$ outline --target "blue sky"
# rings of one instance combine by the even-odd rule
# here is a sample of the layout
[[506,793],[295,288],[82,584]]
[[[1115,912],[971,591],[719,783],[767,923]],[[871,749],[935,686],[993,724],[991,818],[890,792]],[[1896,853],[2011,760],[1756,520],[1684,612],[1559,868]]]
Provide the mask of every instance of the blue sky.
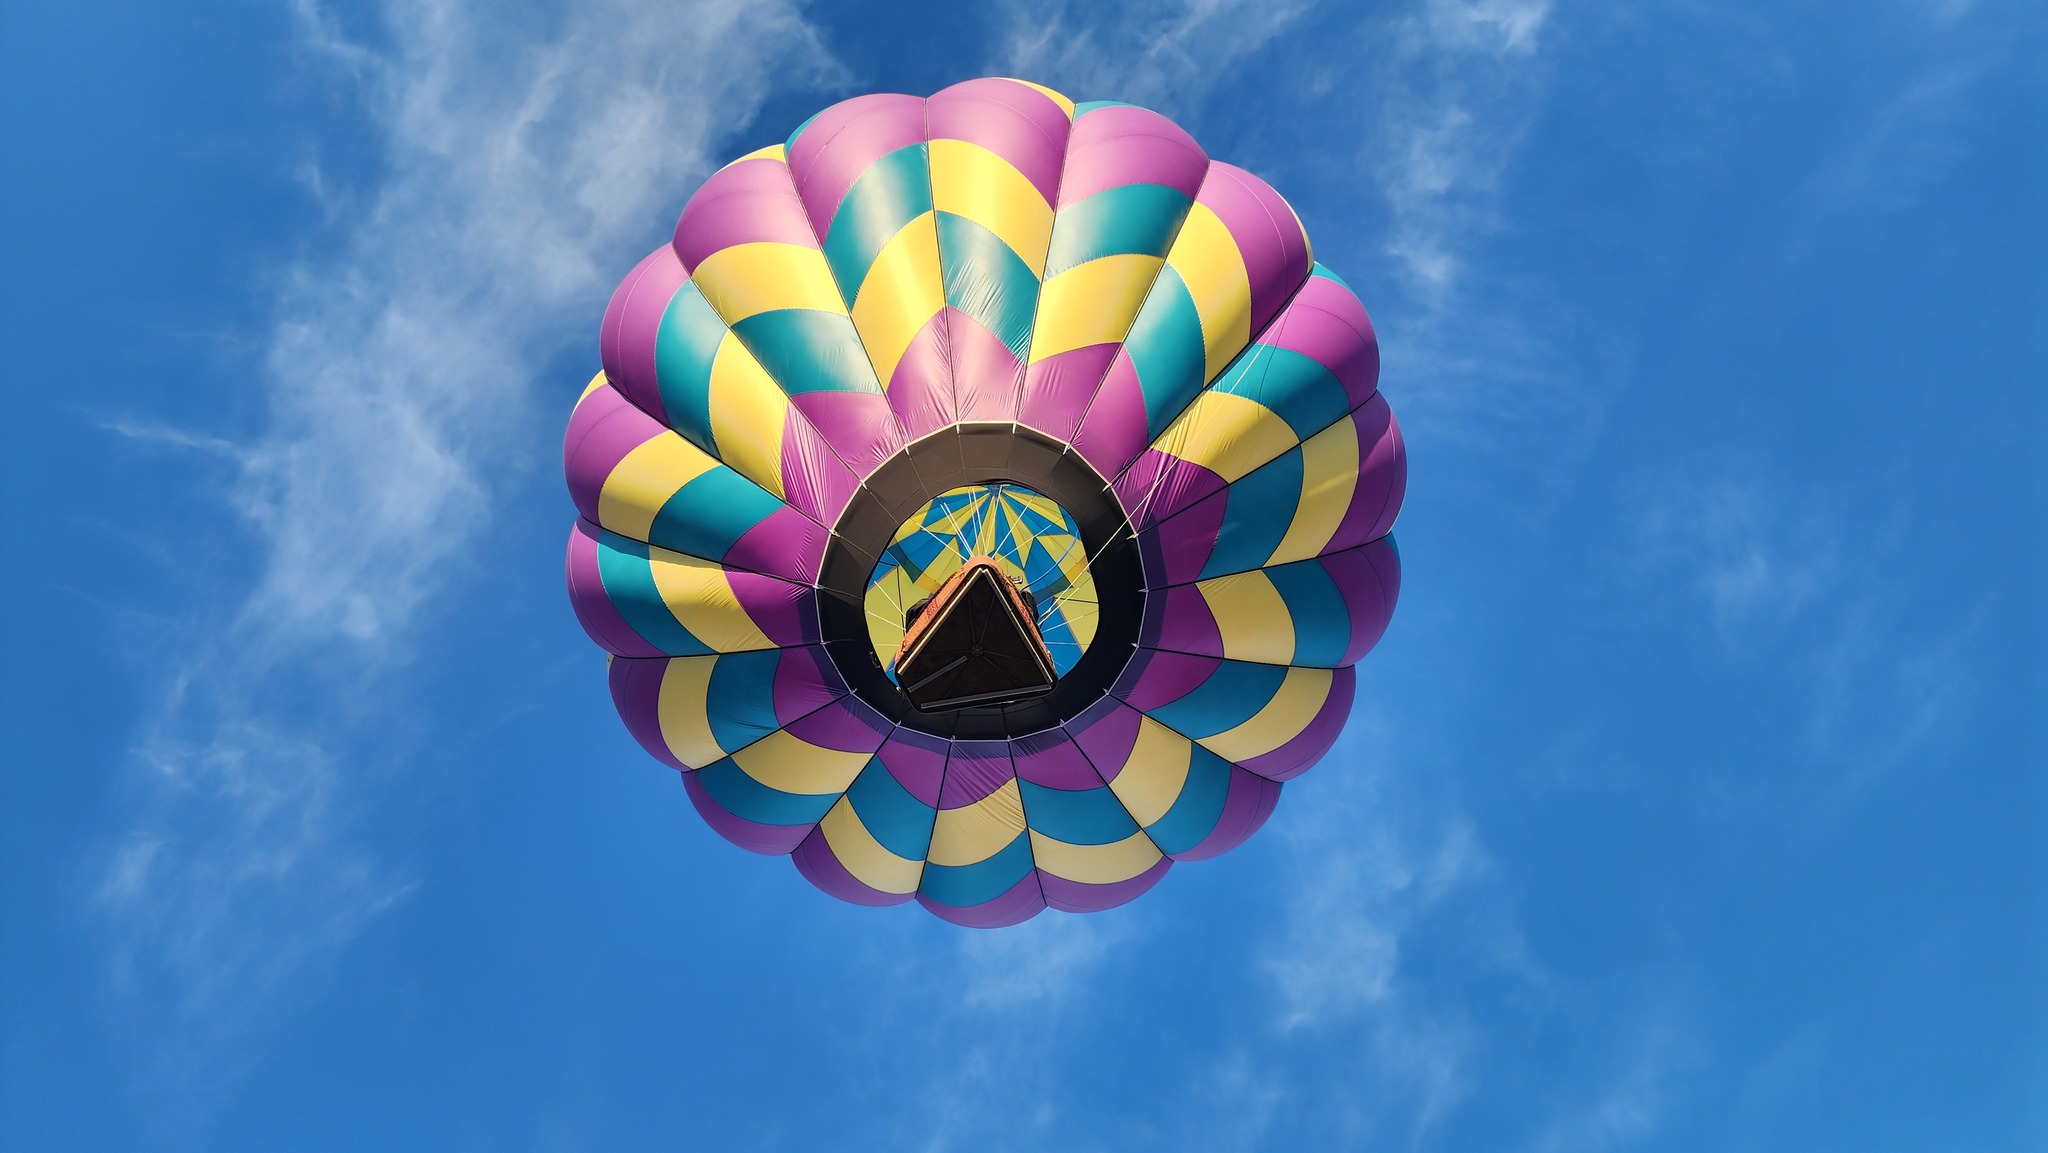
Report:
[[[0,323],[8,354],[0,851],[0,1144],[25,1149],[833,1149],[2022,1150],[2048,1147],[2048,827],[2043,525],[2048,522],[2048,90],[2040,10],[1991,0],[1822,5],[1433,0],[1324,8],[1276,3],[803,6],[601,0],[568,8],[433,4],[10,5],[0,17]],[[1116,911],[975,934],[922,914],[846,907],[715,837],[620,727],[561,587],[560,426],[590,372],[604,300],[708,170],[861,90],[928,91],[987,72],[1156,107],[1281,190],[1373,313],[1411,456],[1402,601],[1343,739],[1252,842]]]

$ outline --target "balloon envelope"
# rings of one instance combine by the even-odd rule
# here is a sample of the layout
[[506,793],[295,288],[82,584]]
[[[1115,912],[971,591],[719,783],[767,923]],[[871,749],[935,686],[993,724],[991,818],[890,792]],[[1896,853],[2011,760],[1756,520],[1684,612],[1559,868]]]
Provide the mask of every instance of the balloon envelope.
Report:
[[[1051,907],[1085,912],[1130,901],[1178,862],[1220,854],[1258,829],[1287,781],[1324,755],[1347,718],[1355,664],[1386,629],[1400,582],[1390,531],[1406,484],[1401,434],[1377,389],[1378,345],[1365,310],[1345,283],[1313,261],[1307,236],[1288,204],[1256,176],[1214,160],[1166,117],[1125,104],[1083,103],[1021,80],[980,79],[922,98],[873,94],[831,106],[782,143],[745,155],[712,175],[686,204],[673,236],[626,275],[600,329],[602,367],[570,415],[564,467],[580,516],[570,535],[566,577],[579,621],[610,657],[610,688],[627,728],[652,755],[679,770],[698,811],[721,835],[754,852],[788,855],[818,888],[859,904],[918,903],[960,924],[995,927]],[[981,588],[909,686],[896,662],[912,617],[968,586]],[[1032,653],[1043,667],[955,694],[922,688],[968,659]],[[975,628],[1016,630],[982,645]]]

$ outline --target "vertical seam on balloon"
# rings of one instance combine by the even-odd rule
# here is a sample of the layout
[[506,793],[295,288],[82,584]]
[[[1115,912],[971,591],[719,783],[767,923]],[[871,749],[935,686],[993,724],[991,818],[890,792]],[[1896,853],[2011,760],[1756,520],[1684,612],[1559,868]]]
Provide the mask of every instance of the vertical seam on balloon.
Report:
[[[1299,219],[1291,204],[1268,184],[1267,186],[1289,211],[1289,222],[1294,232],[1301,236],[1303,244],[1303,255],[1306,262],[1306,266],[1303,278],[1289,293],[1287,300],[1283,301],[1280,310],[1276,310],[1275,317],[1291,302],[1293,295],[1299,291],[1313,273],[1315,262],[1312,245],[1305,227]],[[1260,200],[1257,206],[1268,222],[1274,225],[1275,231],[1284,234],[1287,230],[1280,227],[1280,222],[1274,218],[1269,206]],[[1257,334],[1251,339],[1256,340]]]
[[950,778],[953,756],[958,743],[951,736],[943,737],[946,742],[946,753],[939,782],[934,794],[934,821],[932,835],[928,840],[924,856],[920,863],[918,887],[914,892],[919,898],[923,897],[922,882],[931,865],[932,845],[936,838],[938,815],[944,811],[945,785]]
[[[609,389],[614,393],[630,407],[657,423],[665,432],[676,436],[687,444],[697,448],[702,451],[701,447],[696,445],[667,422],[666,417],[658,416],[636,401],[633,397],[610,380],[607,373],[603,387]],[[767,490],[754,481],[727,464],[719,457],[706,451],[705,455],[710,458],[720,467],[726,468],[776,502],[781,506],[788,508],[812,523],[824,528],[829,532],[831,526],[825,524]],[[575,408],[586,402],[587,398],[577,401],[577,406],[573,406],[571,411],[573,416]],[[720,323],[725,323],[721,316]],[[731,331],[729,325],[726,330]],[[742,348],[746,347],[742,342]],[[751,356],[751,350],[747,350]]]
[[[863,774],[870,768],[879,767],[880,771],[890,776],[898,788],[902,788],[914,800],[918,799],[901,781],[894,778],[894,774],[880,758],[880,752],[901,732],[905,731],[903,726],[892,721],[888,732],[870,756],[869,765],[863,767]],[[916,880],[907,894],[901,894],[906,902],[915,899],[920,891],[925,867],[929,860],[931,835],[936,829],[937,805],[932,805],[934,823],[932,829],[928,831],[926,849],[917,862],[918,871]],[[877,892],[884,892],[869,885],[859,877],[854,875],[823,833],[821,819],[818,834],[823,842],[825,849],[855,881]],[[847,790],[841,792],[840,799],[846,802],[852,810],[854,816],[859,819],[859,809],[853,806],[850,796],[851,789],[858,780],[860,775],[856,775],[855,781],[849,783]],[[868,835],[880,844],[880,838],[876,837],[872,829],[868,829]],[[867,821],[862,817],[859,821],[865,829]],[[893,853],[887,845],[881,845],[884,850]],[[795,860],[794,849],[790,854],[793,864]],[[944,769],[942,766],[941,789],[943,786]],[[894,897],[899,894],[887,894]]]
[[[1081,743],[1063,722],[1059,727],[1077,753],[1109,794],[1111,798],[1160,854],[1162,859],[1172,861],[1173,857],[1160,846],[1147,827],[1135,817],[1110,785],[1109,781]],[[1120,700],[1124,707],[1129,708],[1143,720],[1146,714]]]
[[[1247,341],[1245,345],[1212,377],[1205,379],[1201,388],[1196,390],[1182,406],[1167,420],[1158,437],[1153,438],[1133,460],[1125,464],[1110,483],[1112,489],[1145,455],[1145,451],[1155,451],[1158,441],[1170,431],[1174,423],[1191,408],[1197,399],[1255,349],[1259,347],[1261,339],[1281,324],[1293,302],[1312,277],[1314,266],[1312,262],[1300,280],[1273,314]],[[1131,511],[1135,514],[1146,508],[1156,494],[1164,476],[1163,472],[1156,476],[1136,508]],[[1269,362],[1261,371],[1261,385],[1272,367]]]
[[[1301,278],[1290,290],[1280,305],[1249,338],[1244,346],[1212,377],[1205,379],[1202,388],[1197,390],[1167,421],[1160,435],[1164,436],[1171,427],[1215,381],[1227,374],[1247,355],[1260,345],[1261,340],[1283,322],[1295,300],[1313,277],[1315,265],[1311,258]],[[1111,488],[1145,455],[1142,451],[1138,457],[1125,465],[1111,482]],[[1148,503],[1156,489],[1156,483],[1153,489],[1148,490],[1145,499]],[[1155,448],[1158,437],[1147,445],[1148,450]],[[1304,231],[1305,248],[1308,242]],[[1271,371],[1269,364],[1264,371]],[[1373,393],[1377,393],[1377,382]]]
[[[938,211],[932,161],[932,143],[929,104],[930,96],[922,99],[924,149],[926,159],[927,193],[933,204],[931,211],[934,247],[939,279],[940,310],[938,314],[943,352],[941,359],[945,374],[945,394],[949,408],[947,425],[958,423],[959,408],[950,327],[951,304],[948,298],[945,249],[940,240],[938,225]],[[907,427],[904,431],[907,444],[910,439]],[[888,382],[882,382],[886,394]]]
[[[945,741],[946,747],[939,780],[933,794],[934,798],[932,806],[934,814],[932,833],[928,838],[925,852],[920,861],[917,887],[913,891],[913,897],[923,897],[922,883],[930,865],[931,845],[937,831],[937,816],[943,806],[946,783],[950,777],[953,749],[957,743],[951,735],[926,734]],[[905,728],[899,724],[892,734]],[[953,727],[957,732],[957,720]]]
[[[1374,519],[1374,523],[1378,523],[1378,519],[1385,516],[1389,505],[1396,497],[1391,484]],[[1405,441],[1397,439],[1396,446],[1400,463],[1400,470],[1405,478],[1406,464]],[[1399,438],[1398,427],[1394,422],[1391,411],[1391,406],[1389,406],[1388,417],[1389,426]],[[1371,539],[1376,541],[1391,534],[1393,523],[1389,522],[1386,531]],[[1395,519],[1398,520],[1399,508],[1395,507]],[[1377,388],[1373,396],[1377,397]]]
[[[947,753],[938,788],[935,794],[933,835],[935,839],[937,815],[944,811],[945,786],[950,777],[953,757],[958,746],[966,742],[947,736]],[[1025,813],[1025,828],[1019,835],[1024,839],[1027,856],[1031,863],[1028,874],[1039,891],[1041,909],[1048,907],[1045,902],[1042,884],[1038,882],[1035,854],[1030,843],[1030,829],[1028,813],[1023,807],[1022,793],[1020,780],[1019,796],[1020,812]],[[931,843],[928,839],[925,855],[920,864],[918,886],[912,893],[922,897],[922,882],[924,874],[930,864]],[[1010,761],[1012,779],[1017,779],[1012,740],[1006,739],[999,742],[1004,746],[1004,754]],[[965,909],[980,908],[992,902],[982,902],[971,906],[944,906],[948,908],[960,908]],[[1004,894],[1015,888],[1014,883]]]
[[1020,419],[1037,333],[1037,322],[1044,298],[1045,274],[1052,253],[1051,240],[1058,227],[1060,198],[1064,188],[1064,178],[1072,150],[1074,129],[1079,118],[1070,112],[1068,116],[1068,129],[1061,148],[1060,169],[1049,205],[1053,213],[1053,222],[1048,231],[1046,253],[1036,271],[1037,287],[1034,296],[1030,326],[1028,330],[1024,354],[1020,359],[1013,392],[1011,420],[1014,424]]
[[[1379,510],[1375,515],[1373,523],[1377,523],[1380,517],[1384,516],[1389,506],[1395,499],[1395,494],[1391,485],[1382,499]],[[1357,412],[1361,411],[1380,395],[1376,386],[1369,397],[1348,415],[1355,420]],[[1386,530],[1355,547],[1362,547],[1391,535],[1393,525],[1390,521]],[[1405,477],[1405,442],[1397,440],[1396,445],[1401,463],[1401,471]],[[1395,435],[1399,437],[1398,426],[1394,423],[1390,404],[1388,410],[1388,422]],[[1364,462],[1364,455],[1361,451],[1360,458],[1361,467]],[[1395,518],[1398,519],[1399,507],[1395,506]],[[1341,552],[1346,550],[1340,549],[1334,551]],[[1343,524],[1340,519],[1339,529]],[[1318,553],[1318,557],[1326,554]]]
[[[626,404],[655,422],[661,426],[665,432],[676,435],[686,443],[690,443],[695,447],[693,442],[685,437],[671,425],[669,424],[664,416],[658,416],[647,409],[647,407],[639,403],[629,394],[612,382],[607,374],[605,380],[605,387],[617,394]],[[829,535],[832,526],[825,524],[817,518],[807,513],[803,510],[791,504],[785,499],[777,496],[773,493],[763,488],[756,482],[742,474],[728,465],[720,458],[710,453],[705,454],[710,457],[721,467],[727,468],[755,487],[760,490],[771,499],[775,500],[780,507],[787,508],[794,512],[804,519],[826,531]],[[806,417],[791,404],[787,411],[794,412],[808,427],[810,423]],[[719,319],[720,324],[724,326],[728,332],[732,332],[730,325],[725,322],[721,315]],[[752,351],[741,341],[740,346],[749,356],[753,355]],[[820,433],[817,438],[821,443],[824,439]],[[712,315],[717,316],[718,315],[714,309]],[[816,433],[815,427],[811,426],[814,433]],[[762,367],[765,375],[765,366]],[[579,400],[578,405],[584,402]],[[738,334],[734,333],[736,340]],[[779,388],[781,382],[777,382]],[[783,393],[787,398],[787,392]],[[848,466],[850,473],[852,468]],[[721,561],[717,563],[725,564]],[[574,410],[572,407],[572,415]]]
[[[858,478],[858,473],[839,453],[824,434],[794,402],[794,398],[783,385],[781,381],[775,378],[760,361],[751,348],[721,315],[720,321],[733,336],[740,349],[755,360],[763,375],[773,382],[787,403],[784,412],[785,419],[792,416],[811,432],[810,439],[815,443],[823,446],[827,452],[845,468],[849,474]],[[802,515],[825,530],[828,536],[833,532],[833,526],[818,518],[796,509]],[[788,480],[784,478],[786,489]],[[794,510],[796,505],[790,505]]]
[[[1014,740],[1006,738],[1003,742],[1004,754],[1010,765],[1010,780],[1017,783],[1020,812],[1024,822],[1024,827],[1021,833],[1030,866],[1029,876],[1038,892],[1040,912],[1051,907],[1046,897],[1040,870],[1036,860],[1036,849],[1032,839],[1032,830],[1028,809],[1025,804],[1022,783],[1017,771]],[[1030,914],[1035,917],[1037,912]]]
[[[849,327],[853,332],[855,339],[870,367],[871,374],[876,376],[880,396],[890,424],[894,426],[901,441],[890,455],[894,455],[894,451],[898,451],[912,439],[887,401],[887,382],[879,379],[876,363],[857,326],[853,324],[851,316],[852,303],[846,303],[846,311]],[[789,174],[792,188],[797,194],[799,208],[808,228],[812,235],[817,249],[822,257],[823,249],[823,239],[818,234],[817,223],[811,219],[808,209],[803,204],[802,190],[796,188],[793,167],[785,162],[785,167]],[[863,486],[867,476],[873,472],[873,467],[864,473],[848,464],[849,471],[855,477],[858,487]],[[848,130],[851,126],[851,121],[833,134],[833,139]],[[842,195],[840,203],[834,207],[834,216],[845,205],[846,196]],[[872,160],[860,171],[863,175],[872,167],[874,162]],[[838,288],[836,276],[833,276],[834,287]],[[844,302],[844,290],[840,289],[841,298]],[[834,447],[833,452],[838,456],[838,451]],[[848,192],[850,193],[853,186],[849,185]],[[848,463],[841,456],[842,463]],[[792,396],[792,408],[795,400]],[[824,146],[829,146],[829,139]],[[854,180],[857,184],[858,175]]]
[[[1216,753],[1201,744],[1201,740],[1187,735],[1165,721],[1155,716],[1149,711],[1139,708],[1112,687],[1106,694],[1115,699],[1120,703],[1130,708],[1141,716],[1152,721],[1183,739],[1188,740],[1192,745],[1200,748],[1221,760],[1226,764],[1245,771],[1275,784],[1284,784],[1285,782],[1268,777],[1242,763]],[[1232,662],[1230,658],[1209,658],[1204,654],[1180,654],[1185,655],[1199,656],[1205,659],[1216,659],[1223,663],[1255,663],[1253,662]],[[1176,650],[1166,650],[1151,646],[1139,645],[1139,651],[1171,652],[1179,652]],[[1266,666],[1271,667],[1291,668],[1303,666],[1286,665],[1288,666]],[[1269,697],[1267,701],[1261,704],[1260,709],[1264,708],[1266,704],[1270,704],[1272,698]],[[1190,690],[1190,694],[1183,694],[1183,696],[1191,695],[1194,690]],[[1213,676],[1216,670],[1212,670],[1210,675]],[[1289,737],[1290,742],[1295,737]],[[1184,698],[1175,698],[1176,701]],[[1189,771],[1192,773],[1192,764]],[[1217,667],[1220,671],[1221,664]],[[1275,695],[1279,692],[1276,688]]]
[[[719,311],[714,308],[714,313],[743,349],[756,360],[763,372],[775,385],[789,403],[784,415],[793,414],[813,433],[813,440],[820,445],[840,463],[855,480],[857,490],[866,477],[861,472],[853,467],[822,432],[795,403],[795,398],[788,390],[786,384],[775,376],[753,351],[752,347],[737,332]],[[808,212],[803,208],[801,191],[795,185],[793,169],[788,162],[789,149],[785,147],[782,165],[786,177],[790,182],[790,188],[797,200],[799,212],[813,238],[815,249],[822,257],[822,243],[817,239],[815,225],[811,222]],[[806,517],[825,529],[829,537],[833,534],[834,526],[812,517]],[[816,582],[823,578],[822,562],[820,571],[813,579],[813,588],[820,587]],[[685,271],[694,278],[694,270],[685,265]],[[821,634],[823,624],[821,616],[819,623]],[[862,345],[863,356],[868,354]],[[816,120],[815,114],[810,120]],[[834,279],[834,288],[838,287]],[[848,318],[851,327],[850,312]],[[872,371],[872,361],[870,357],[870,365]],[[855,334],[858,341],[857,329]]]
[[[731,750],[725,750],[723,756],[719,757],[719,761],[730,760],[739,753],[746,750],[778,733],[787,731],[793,726],[806,720],[810,717],[819,713],[841,702],[847,696],[851,693],[841,693],[825,703],[813,709],[799,715],[786,723],[778,724],[776,728],[772,729],[751,741],[749,741]],[[709,768],[718,763],[718,761],[714,761],[711,765],[702,766],[698,768],[687,769],[686,772],[698,772],[705,768]],[[784,791],[772,787],[755,779],[757,784],[761,784],[763,788],[776,792],[781,793]],[[779,649],[774,651],[787,651],[787,649],[816,647],[822,646],[787,646],[783,649]],[[746,770],[735,762],[735,767],[744,774]],[[808,794],[795,794],[783,793],[783,795],[794,796]],[[772,700],[773,684],[772,679],[770,691]],[[715,656],[721,656],[729,654],[708,654]],[[730,814],[737,818],[739,814]],[[641,659],[658,659],[656,658],[638,658]],[[659,658],[662,659],[677,659],[675,658]],[[844,790],[842,790],[840,795],[844,795]],[[847,750],[832,750],[835,751],[849,751]],[[810,827],[816,828],[815,823]],[[796,827],[794,826],[780,826],[783,827]],[[752,780],[751,774],[747,774]],[[767,651],[765,650],[755,650],[758,651]],[[722,804],[719,808],[723,809]]]
[[[648,261],[644,260],[629,272],[627,282],[624,286],[624,298],[619,305],[622,322],[618,328],[623,328],[623,318],[631,308],[634,298],[639,292],[646,275],[645,266]],[[635,404],[639,408],[653,419],[666,426],[665,413],[658,415],[641,405]],[[616,348],[622,349],[624,345],[623,333],[615,329],[613,333]],[[633,399],[622,390],[616,390],[631,403]],[[604,350],[601,343],[600,360],[602,364]],[[659,326],[657,322],[656,329],[658,334]],[[607,374],[607,383],[611,383]],[[621,359],[621,354],[615,353]]]
[[[1354,667],[1383,639],[1386,629],[1391,626],[1391,603],[1398,599],[1398,592],[1390,593],[1386,580],[1377,567],[1368,563],[1367,571],[1380,593],[1382,601],[1389,604],[1389,609],[1385,619],[1381,623],[1379,635],[1371,639],[1345,667]],[[1384,536],[1355,547],[1359,550],[1371,547],[1379,542]],[[1347,637],[1346,654],[1349,655],[1351,640]],[[1354,621],[1352,625],[1355,634],[1358,624]],[[1336,573],[1330,573],[1334,584]],[[1319,561],[1323,558],[1314,558]]]
[[[606,533],[653,548],[658,548],[707,563],[724,569],[775,580],[799,589],[814,588],[813,584],[738,564],[656,544],[607,527],[584,516],[579,512],[576,519],[578,523],[589,527],[599,533]],[[602,536],[594,536],[600,544]],[[773,646],[778,647],[802,647],[798,646]]]
[[[1168,264],[1168,260],[1189,215],[1199,201],[1200,194],[1207,181],[1214,162],[1204,153],[1204,172],[1194,195],[1190,197],[1187,211],[1183,213],[1171,236],[1167,240],[1160,265],[1154,272],[1152,278],[1131,317],[1131,324],[1125,328],[1124,336],[1117,342],[1118,353],[1113,354],[1090,391],[1080,419],[1074,424],[1074,435],[1078,435],[1093,407],[1102,392],[1108,376],[1115,366],[1116,360],[1126,346],[1136,322],[1143,314]],[[1109,486],[1113,489],[1116,480],[1112,479]]]
[[[1206,497],[1187,508],[1182,509],[1159,521],[1145,531],[1156,535],[1167,525],[1189,514],[1213,496],[1225,493],[1238,482],[1230,482],[1210,497]],[[1378,396],[1378,391],[1376,387],[1373,394],[1355,408],[1351,409],[1347,413],[1300,440],[1287,451],[1292,451],[1304,444],[1310,439],[1335,426],[1345,419],[1352,419]],[[1212,579],[1245,572],[1256,571],[1269,567],[1266,563],[1262,563],[1249,568],[1233,569],[1226,572],[1213,573],[1206,577],[1202,577],[1197,579]],[[1287,455],[1286,451],[1282,453],[1240,477],[1239,481],[1247,480],[1274,464]],[[1313,557],[1301,558],[1305,560],[1314,559],[1331,554],[1326,552],[1319,552]],[[1152,493],[1157,492],[1157,486],[1156,480],[1154,486],[1147,491],[1147,503]],[[1381,511],[1384,512],[1386,501],[1391,499],[1391,492],[1382,503]],[[1333,551],[1338,552],[1347,551],[1343,547]],[[1381,534],[1382,538],[1391,533],[1391,525],[1388,533]],[[1360,542],[1360,548],[1364,544],[1371,543],[1371,541]],[[1179,583],[1183,585],[1196,582],[1190,581]],[[1381,539],[1376,536],[1373,540]],[[1211,552],[1213,556],[1213,545]],[[1329,542],[1325,542],[1326,547]]]
[[[908,895],[913,901],[921,892],[924,874],[929,862],[932,838],[936,832],[936,819],[939,806],[938,802],[943,799],[943,788],[950,761],[951,748],[949,740],[946,757],[942,764],[939,784],[934,793],[932,828],[928,832],[925,850],[918,860],[918,874]],[[893,722],[890,731],[876,751],[875,760],[894,779],[894,773],[879,757],[880,751],[896,738],[897,734],[906,731],[902,724]],[[899,779],[896,784],[909,792]],[[915,793],[909,793],[915,799]]]

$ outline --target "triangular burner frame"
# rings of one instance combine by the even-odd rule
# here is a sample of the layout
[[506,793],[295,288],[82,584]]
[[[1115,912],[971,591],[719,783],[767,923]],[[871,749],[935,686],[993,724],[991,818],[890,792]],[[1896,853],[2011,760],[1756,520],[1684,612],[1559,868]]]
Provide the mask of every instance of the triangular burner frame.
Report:
[[[1024,701],[1049,693],[1059,680],[1028,599],[991,558],[971,558],[927,599],[905,636],[894,663],[903,695],[920,711],[935,712]],[[977,663],[988,666],[978,671],[1004,679],[1007,683],[984,691],[945,696],[929,691]],[[986,615],[967,624],[978,627],[967,650],[958,648],[957,631],[946,628],[959,614],[980,611]],[[953,632],[955,646],[944,650],[932,647]],[[990,628],[1003,629],[1008,636],[991,636]],[[1004,663],[985,655],[993,651]]]

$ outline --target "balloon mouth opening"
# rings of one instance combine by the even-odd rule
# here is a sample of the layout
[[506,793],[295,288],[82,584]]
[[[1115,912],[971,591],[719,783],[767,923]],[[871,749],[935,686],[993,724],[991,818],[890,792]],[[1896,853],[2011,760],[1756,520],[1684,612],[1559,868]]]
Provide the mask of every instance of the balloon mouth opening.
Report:
[[953,425],[910,445],[869,474],[835,526],[819,581],[819,626],[828,654],[855,694],[894,724],[956,739],[1006,739],[1054,727],[1101,701],[1135,653],[1145,601],[1142,562],[1128,522],[1106,481],[1067,447],[1027,428],[1006,422]]

